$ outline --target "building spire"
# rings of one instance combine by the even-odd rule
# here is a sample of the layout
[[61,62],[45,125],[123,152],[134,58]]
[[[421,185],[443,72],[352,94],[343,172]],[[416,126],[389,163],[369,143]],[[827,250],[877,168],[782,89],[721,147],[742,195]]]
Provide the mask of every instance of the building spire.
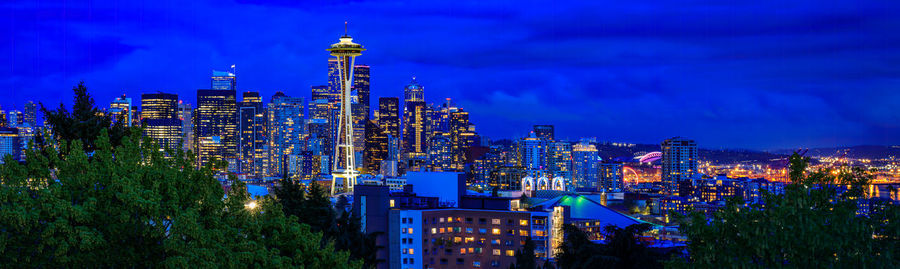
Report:
[[349,35],[348,34],[348,21],[345,21],[345,36]]

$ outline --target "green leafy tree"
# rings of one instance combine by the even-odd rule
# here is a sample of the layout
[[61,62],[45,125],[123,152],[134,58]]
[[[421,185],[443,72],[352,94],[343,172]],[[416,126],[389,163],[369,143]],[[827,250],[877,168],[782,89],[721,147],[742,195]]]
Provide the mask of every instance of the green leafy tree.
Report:
[[565,238],[562,244],[558,247],[558,251],[556,255],[556,261],[559,268],[570,268],[574,269],[589,268],[612,268],[616,261],[614,257],[608,255],[604,255],[600,245],[593,243],[588,236],[574,225],[566,224],[563,228]]
[[571,225],[564,226],[565,240],[559,248],[557,255],[557,263],[560,268],[662,268],[661,260],[667,257],[664,253],[652,251],[639,241],[639,236],[651,228],[650,224],[636,224],[621,228],[610,225],[604,228],[604,236],[606,243],[598,244],[591,242],[588,235],[576,227]]
[[708,219],[699,214],[692,214],[680,228],[689,240],[688,249],[689,257],[674,259],[666,265],[673,268],[852,268],[900,268],[900,212],[898,206],[889,204],[874,204],[872,214],[858,215],[858,198],[864,197],[871,174],[861,169],[844,167],[832,170],[807,171],[807,159],[794,154],[791,158],[790,176],[793,183],[786,185],[783,194],[764,194],[764,203],[747,205],[738,199],[730,200],[724,208]]
[[524,244],[520,250],[516,251],[515,258],[516,259],[515,263],[510,265],[510,269],[538,269],[537,264],[535,260],[535,244],[531,237],[527,237]]
[[321,239],[321,245],[333,244],[336,249],[349,252],[351,259],[362,261],[365,267],[372,267],[377,263],[375,238],[376,234],[364,234],[361,230],[360,218],[343,209],[348,202],[345,197],[341,196],[333,209],[330,200],[323,188],[317,184],[313,184],[305,188],[291,180],[282,180],[280,186],[276,188],[274,192],[276,201],[283,207],[286,214],[296,216],[299,222],[309,225],[315,231],[324,233]]
[[101,129],[93,143],[92,157],[83,151],[76,150],[60,153],[57,148],[84,148],[81,140],[49,141],[46,155],[28,149],[24,164],[7,160],[0,168],[0,268],[34,267],[67,268],[80,267],[162,267],[239,268],[252,267],[275,268],[358,268],[362,263],[349,261],[348,254],[320,244],[321,235],[283,213],[280,204],[271,199],[258,200],[256,207],[248,206],[250,201],[243,185],[238,180],[225,199],[225,195],[211,168],[192,169],[193,159],[180,150],[166,154],[158,150],[159,146],[135,132],[123,138],[119,147],[113,147],[107,129]]
[[[103,115],[102,111],[95,106],[94,100],[88,93],[83,81],[73,88],[74,96],[74,100],[71,111],[62,104],[55,110],[50,110],[41,103],[41,109],[44,114],[44,118],[52,129],[53,137],[58,141],[80,141],[83,152],[93,152],[96,148],[96,140],[99,136],[101,132],[105,130],[113,147],[120,145],[124,137],[135,131],[133,129],[126,127],[125,120],[120,118],[115,124],[109,116]],[[61,148],[64,152],[68,151],[68,148]]]

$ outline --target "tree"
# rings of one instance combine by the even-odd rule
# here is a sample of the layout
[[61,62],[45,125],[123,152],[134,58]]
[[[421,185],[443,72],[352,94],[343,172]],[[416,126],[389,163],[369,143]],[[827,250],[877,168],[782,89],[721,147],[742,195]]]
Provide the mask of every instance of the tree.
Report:
[[708,219],[698,214],[691,215],[680,228],[689,240],[688,249],[689,257],[674,259],[666,265],[675,268],[707,268],[740,267],[770,268],[775,267],[810,268],[858,267],[865,268],[900,268],[900,211],[896,205],[875,203],[874,212],[868,215],[858,215],[859,198],[864,197],[871,174],[859,168],[824,169],[816,171],[807,171],[808,159],[795,154],[791,158],[790,176],[792,183],[785,186],[783,194],[764,194],[763,203],[746,205],[739,199],[730,200],[724,208]]
[[80,149],[59,153],[58,148],[84,148],[82,140],[51,142],[46,149],[50,154],[40,154],[32,149],[27,150],[24,164],[7,160],[0,168],[0,267],[51,267],[55,268],[88,267],[187,267],[358,268],[362,263],[349,261],[348,254],[320,244],[321,234],[312,232],[308,225],[297,223],[296,218],[286,216],[277,202],[263,197],[256,208],[244,206],[250,201],[244,186],[237,180],[225,199],[223,190],[209,166],[192,170],[193,158],[180,150],[167,155],[159,151],[159,146],[135,132],[123,138],[119,147],[113,147],[107,129],[101,129],[93,143],[92,157]]
[[576,227],[571,225],[564,226],[565,240],[559,248],[557,255],[557,263],[560,268],[662,268],[660,262],[666,255],[652,251],[639,241],[639,236],[651,228],[649,223],[631,225],[621,228],[611,225],[604,227],[605,244],[596,244],[591,242],[588,235]]
[[535,244],[531,238],[532,237],[527,237],[524,244],[520,250],[516,251],[515,258],[516,259],[515,264],[511,264],[510,269],[538,269],[535,259]]
[[558,247],[558,251],[556,255],[557,264],[559,268],[570,268],[574,269],[587,268],[609,268],[613,267],[616,261],[614,257],[608,255],[604,255],[599,245],[591,242],[587,234],[586,234],[575,226],[567,223],[563,228],[565,238],[562,244]]
[[323,189],[317,184],[313,183],[306,188],[288,179],[283,179],[279,187],[275,189],[275,201],[279,203],[288,215],[296,216],[299,222],[309,225],[313,231],[322,232],[321,245],[327,245],[332,244],[337,250],[348,251],[352,260],[362,261],[365,267],[372,267],[377,263],[375,238],[376,234],[364,234],[361,230],[360,218],[343,209],[348,202],[344,196],[340,198],[333,209],[330,200]]
[[[139,132],[127,127],[121,118],[113,124],[111,118],[107,115],[103,115],[102,111],[95,106],[94,100],[88,93],[83,81],[73,88],[74,100],[71,113],[62,103],[56,110],[50,110],[41,103],[41,109],[44,114],[45,119],[51,128],[56,141],[80,141],[84,152],[93,152],[96,148],[96,140],[99,136],[100,132],[105,130],[113,147],[119,146],[122,142],[122,138],[133,132]],[[63,153],[67,152],[69,148],[62,148]]]

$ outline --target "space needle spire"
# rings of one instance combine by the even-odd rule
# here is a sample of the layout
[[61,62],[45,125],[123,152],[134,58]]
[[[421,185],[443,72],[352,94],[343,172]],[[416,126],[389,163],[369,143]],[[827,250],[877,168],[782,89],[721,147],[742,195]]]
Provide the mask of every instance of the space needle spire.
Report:
[[340,95],[340,115],[339,115],[337,136],[335,139],[335,147],[332,171],[332,182],[331,195],[337,194],[335,186],[339,179],[342,183],[344,192],[352,192],[359,172],[356,169],[355,151],[353,145],[353,124],[351,110],[351,95],[354,72],[355,57],[360,56],[365,49],[361,45],[352,42],[352,38],[347,32],[347,23],[345,20],[345,34],[341,36],[338,43],[334,43],[326,50],[333,56],[337,58],[341,92]]

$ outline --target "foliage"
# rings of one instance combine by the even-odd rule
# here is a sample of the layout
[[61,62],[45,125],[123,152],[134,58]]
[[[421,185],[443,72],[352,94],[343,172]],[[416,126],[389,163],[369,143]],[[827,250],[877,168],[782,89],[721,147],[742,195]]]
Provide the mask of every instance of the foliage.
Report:
[[564,226],[565,239],[557,254],[557,263],[560,268],[661,268],[660,260],[664,259],[664,255],[652,251],[640,242],[638,236],[651,228],[650,224],[633,224],[623,228],[610,225],[605,227],[604,236],[606,243],[598,244],[591,242],[589,236],[575,226],[571,225]]
[[[102,128],[93,142],[91,157],[79,149],[61,153],[53,146],[45,148],[50,155],[27,150],[25,164],[7,160],[0,169],[0,267],[47,267],[60,268],[83,267],[167,267],[236,268],[250,267],[283,268],[358,268],[360,263],[348,262],[348,254],[320,244],[321,235],[283,213],[280,204],[270,199],[258,200],[259,206],[252,210],[244,205],[250,200],[243,186],[238,180],[225,199],[223,189],[209,166],[192,170],[193,158],[180,151],[164,153],[148,139],[141,140],[138,132],[122,138],[120,147],[113,147],[108,130]],[[85,148],[81,140],[67,141],[58,142],[60,148]],[[61,134],[69,131],[57,129]]]
[[797,268],[830,268],[834,267],[893,268],[900,267],[900,211],[896,205],[875,203],[874,212],[868,215],[858,215],[858,198],[863,197],[871,175],[862,169],[845,167],[834,170],[807,171],[807,159],[794,154],[791,158],[791,169],[790,176],[793,183],[786,186],[783,194],[764,194],[764,203],[747,205],[738,199],[729,201],[726,207],[707,219],[699,214],[692,215],[680,229],[689,239],[688,249],[689,257],[674,259],[667,266],[675,268],[722,268],[727,267],[760,268],[788,267]]
[[524,244],[520,250],[516,251],[515,256],[515,264],[511,264],[510,269],[538,269],[535,259],[535,244],[531,238],[532,237],[527,237]]
[[[76,86],[72,88],[75,96],[71,112],[62,104],[55,110],[50,110],[41,103],[41,109],[44,114],[45,119],[53,131],[53,137],[58,141],[74,141],[78,140],[84,152],[92,152],[97,148],[96,141],[102,131],[106,131],[112,146],[116,147],[121,144],[123,138],[136,131],[127,127],[126,120],[121,118],[113,124],[112,119],[95,106],[94,100],[88,93],[83,81]],[[69,148],[62,148],[63,154],[68,152]]]
[[292,180],[281,180],[280,186],[276,188],[274,192],[276,201],[283,207],[286,214],[297,217],[299,222],[309,225],[313,231],[324,233],[321,241],[322,245],[333,244],[336,249],[350,252],[351,259],[362,261],[366,267],[370,267],[377,263],[376,254],[375,234],[362,234],[360,219],[343,209],[348,202],[345,198],[339,200],[334,209],[324,189],[317,184],[311,184],[307,189]]

